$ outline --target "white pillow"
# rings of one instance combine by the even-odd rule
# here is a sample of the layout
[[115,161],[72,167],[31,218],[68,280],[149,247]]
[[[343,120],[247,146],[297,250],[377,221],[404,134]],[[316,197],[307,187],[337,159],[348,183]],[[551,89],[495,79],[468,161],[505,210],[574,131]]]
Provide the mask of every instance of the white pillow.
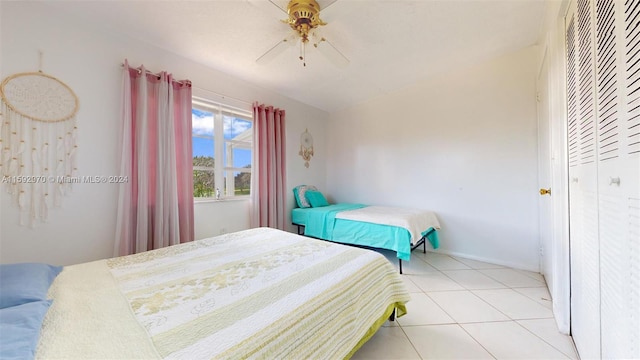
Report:
[[306,198],[305,194],[307,190],[313,190],[317,191],[317,187],[310,185],[301,185],[294,188],[294,193],[295,197],[298,207],[303,208],[309,208],[312,206],[311,205]]

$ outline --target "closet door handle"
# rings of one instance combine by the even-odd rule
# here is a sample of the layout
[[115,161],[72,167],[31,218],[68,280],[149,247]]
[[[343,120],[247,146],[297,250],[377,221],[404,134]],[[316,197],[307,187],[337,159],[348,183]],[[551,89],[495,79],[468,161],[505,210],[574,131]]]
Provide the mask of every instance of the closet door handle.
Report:
[[610,181],[609,185],[615,185],[613,184],[620,186],[620,178],[618,177],[612,178],[614,177],[610,177]]

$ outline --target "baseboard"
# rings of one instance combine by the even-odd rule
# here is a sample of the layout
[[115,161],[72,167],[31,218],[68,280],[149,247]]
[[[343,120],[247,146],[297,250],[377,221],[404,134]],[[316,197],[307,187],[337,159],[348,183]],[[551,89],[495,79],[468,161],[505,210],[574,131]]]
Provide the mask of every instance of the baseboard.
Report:
[[503,261],[496,259],[488,258],[462,253],[438,249],[437,251],[427,250],[435,253],[448,255],[466,259],[484,262],[497,265],[523,270],[540,273],[539,268],[529,268],[519,263],[512,263]]

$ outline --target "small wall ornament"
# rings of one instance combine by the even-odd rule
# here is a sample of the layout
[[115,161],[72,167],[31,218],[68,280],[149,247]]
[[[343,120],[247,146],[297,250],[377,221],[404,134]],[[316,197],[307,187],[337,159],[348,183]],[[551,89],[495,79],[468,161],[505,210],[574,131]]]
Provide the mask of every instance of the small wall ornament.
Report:
[[314,154],[313,143],[313,139],[312,135],[308,132],[308,128],[304,130],[306,131],[302,133],[300,139],[300,149],[299,154],[305,162],[305,167],[309,169],[309,163],[311,158]]

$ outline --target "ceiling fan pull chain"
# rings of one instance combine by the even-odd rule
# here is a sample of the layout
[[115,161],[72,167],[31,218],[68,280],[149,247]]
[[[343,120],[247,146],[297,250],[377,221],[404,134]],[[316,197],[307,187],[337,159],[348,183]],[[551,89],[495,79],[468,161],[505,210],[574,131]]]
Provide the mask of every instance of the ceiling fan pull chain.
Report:
[[306,48],[305,43],[306,42],[302,41],[300,43],[300,54],[299,59],[303,62],[303,66],[307,67],[306,66],[306,62],[305,60],[306,54]]

